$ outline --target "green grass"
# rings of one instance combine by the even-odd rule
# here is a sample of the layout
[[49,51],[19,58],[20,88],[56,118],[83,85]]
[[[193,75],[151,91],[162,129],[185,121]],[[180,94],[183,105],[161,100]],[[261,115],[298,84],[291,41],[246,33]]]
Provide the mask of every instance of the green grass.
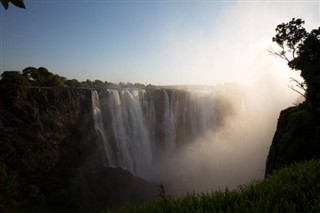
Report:
[[113,212],[161,213],[168,212],[185,212],[183,213],[193,212],[263,212],[320,212],[320,160],[313,160],[302,163],[296,163],[288,167],[284,168],[273,174],[268,176],[264,181],[255,181],[247,185],[240,186],[234,190],[219,191],[208,193],[189,193],[181,197],[163,196],[163,192],[158,199],[148,202],[125,206]]

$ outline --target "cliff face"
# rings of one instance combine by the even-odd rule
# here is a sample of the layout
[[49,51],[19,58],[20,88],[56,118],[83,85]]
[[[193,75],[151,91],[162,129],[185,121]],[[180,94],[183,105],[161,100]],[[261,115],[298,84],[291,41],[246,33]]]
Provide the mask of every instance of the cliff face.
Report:
[[81,212],[98,211],[125,203],[148,198],[155,194],[153,185],[133,176],[129,173],[120,169],[103,168],[103,157],[101,153],[101,144],[97,139],[94,124],[92,101],[92,91],[88,89],[54,88],[30,88],[23,92],[19,92],[10,97],[4,93],[0,94],[0,148],[0,176],[7,178],[8,182],[12,183],[12,188],[6,192],[4,200],[0,200],[3,207],[0,211],[5,212],[18,208],[22,209],[37,206],[54,210],[58,212]]
[[[1,134],[14,143],[15,146],[19,148],[17,155],[21,157],[22,168],[22,172],[27,175],[33,175],[42,173],[51,169],[55,166],[63,153],[63,147],[76,143],[84,146],[89,144],[91,139],[94,143],[94,130],[91,128],[92,124],[90,90],[80,90],[60,88],[31,88],[16,98],[14,106],[9,103],[4,102],[2,108],[2,113],[0,122],[1,130]],[[80,145],[77,150],[79,156],[81,152]]]
[[287,109],[282,111],[278,120],[277,129],[274,136],[269,152],[266,164],[266,175],[271,174],[275,170],[292,163],[315,158],[320,158],[320,116],[319,111],[309,109],[305,103],[295,107],[291,107]]

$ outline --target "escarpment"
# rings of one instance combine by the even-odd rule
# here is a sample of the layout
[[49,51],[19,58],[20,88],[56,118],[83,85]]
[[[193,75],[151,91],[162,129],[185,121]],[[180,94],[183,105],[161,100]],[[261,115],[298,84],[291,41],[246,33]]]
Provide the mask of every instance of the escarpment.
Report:
[[318,110],[308,107],[307,103],[303,103],[298,106],[289,108],[282,111],[278,120],[277,130],[276,131],[270,148],[266,164],[266,170],[265,174],[267,175],[280,168],[295,162],[320,158],[320,115]]
[[27,175],[39,174],[47,171],[53,168],[61,158],[64,150],[62,147],[74,144],[80,144],[70,155],[77,154],[79,160],[81,154],[85,148],[88,148],[88,144],[94,142],[94,129],[92,129],[91,100],[91,90],[82,90],[62,88],[30,88],[16,98],[14,106],[7,106],[3,101],[1,119],[1,135],[11,141],[18,148],[17,152],[17,156],[21,157],[22,166],[21,171]]
[[12,188],[8,193],[9,201],[5,203],[4,209],[48,208],[58,212],[81,212],[96,211],[121,205],[130,202],[147,199],[155,195],[155,186],[119,168],[104,168],[104,160],[101,151],[102,142],[98,138],[94,123],[92,100],[92,90],[88,89],[65,88],[61,87],[43,88],[33,87],[18,92],[10,97],[7,92],[1,92],[0,117],[1,166],[7,174],[13,174],[7,180],[12,182]]

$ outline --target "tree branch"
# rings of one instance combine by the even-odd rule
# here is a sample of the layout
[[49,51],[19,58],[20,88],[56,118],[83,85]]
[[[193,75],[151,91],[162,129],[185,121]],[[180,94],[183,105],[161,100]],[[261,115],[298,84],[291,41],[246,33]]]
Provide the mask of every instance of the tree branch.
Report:
[[306,83],[304,82],[300,82],[297,80],[291,77],[291,79],[290,77],[291,81],[295,82],[296,84],[295,86],[299,88],[303,90],[304,92],[304,93],[303,93],[298,90],[294,88],[294,86],[290,85],[288,85],[289,88],[301,95],[306,98],[306,95],[305,95],[307,88]]
[[286,57],[283,45],[282,47],[282,51],[278,51],[278,52],[273,49],[274,48],[269,48],[268,51],[271,55],[281,58],[285,60],[289,63],[291,61]]

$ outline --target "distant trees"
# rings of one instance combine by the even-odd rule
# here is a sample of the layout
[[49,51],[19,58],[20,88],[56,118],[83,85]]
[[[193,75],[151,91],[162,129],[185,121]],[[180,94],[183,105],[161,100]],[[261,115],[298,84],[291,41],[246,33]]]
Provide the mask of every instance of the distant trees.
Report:
[[290,22],[281,24],[277,26],[276,31],[277,34],[272,38],[272,42],[276,42],[279,47],[278,51],[272,51],[273,54],[287,61],[288,65],[291,69],[301,71],[300,74],[304,81],[305,82],[299,82],[295,80],[298,86],[306,92],[305,96],[307,101],[313,105],[320,105],[320,26],[318,29],[314,29],[310,32],[307,32],[303,26],[305,22],[302,20],[293,18]]
[[22,74],[18,71],[6,71],[1,74],[1,78],[0,83],[1,88],[6,88],[11,89],[9,88],[14,88],[18,91],[20,91],[24,90],[25,87],[27,87],[31,85],[27,78],[24,77],[26,76],[20,75]]
[[0,0],[0,1],[5,9],[8,9],[9,7],[9,3],[11,3],[15,5],[16,7],[23,8],[25,9],[25,5],[23,0]]
[[17,100],[24,96],[25,94],[26,88],[30,86],[31,85],[29,81],[18,71],[6,71],[1,74],[0,87],[0,98],[2,98],[3,104],[10,106],[18,107],[17,102]]
[[143,89],[150,88],[148,89],[155,88],[156,88],[156,87],[150,84],[146,86],[144,84],[138,83],[134,83],[134,84],[129,82],[125,83],[121,82],[118,85],[118,87],[123,88],[130,88]]
[[50,87],[55,86],[64,86],[64,84],[65,78],[58,75],[54,74],[50,72],[45,68],[44,67],[36,68],[32,67],[28,67],[23,70],[23,76],[26,77],[33,86],[46,86]]
[[116,84],[106,81],[96,80],[92,81],[88,79],[81,82],[75,79],[68,79],[62,76],[60,76],[49,71],[44,67],[34,68],[36,67],[26,67],[22,72],[16,71],[6,71],[1,74],[0,85],[0,89],[5,90],[12,96],[18,96],[25,88],[30,86],[39,87],[62,87],[85,88],[121,88],[151,89],[156,87],[150,84],[146,86],[144,84],[136,83],[122,83]]
[[81,87],[82,86],[80,82],[78,80],[74,79],[70,79],[65,81],[65,85],[69,87]]

